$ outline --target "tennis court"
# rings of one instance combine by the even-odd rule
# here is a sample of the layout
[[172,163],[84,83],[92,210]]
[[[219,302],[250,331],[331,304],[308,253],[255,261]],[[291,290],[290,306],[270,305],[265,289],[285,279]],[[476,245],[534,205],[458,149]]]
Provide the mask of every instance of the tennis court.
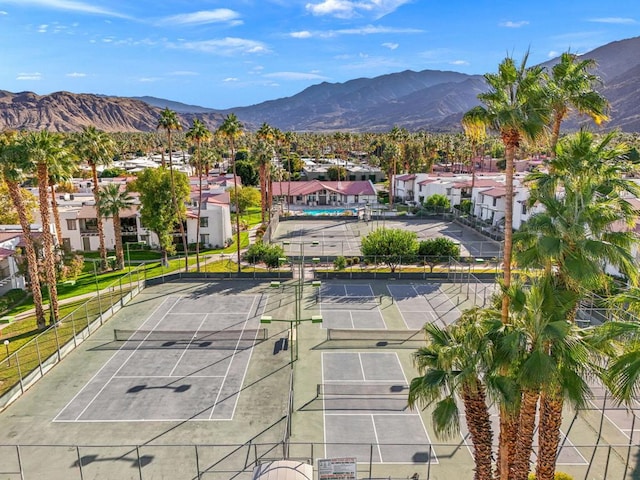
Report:
[[370,458],[370,445],[375,444],[376,448],[371,458],[374,463],[427,463],[437,463],[435,456],[429,454],[430,439],[420,415],[407,408],[408,383],[396,352],[322,352],[322,384],[318,385],[317,395],[323,404],[326,458],[350,456],[361,458]]
[[265,309],[267,297],[262,295],[204,296],[195,297],[191,296],[169,295],[146,319],[137,330],[114,330],[114,341],[106,347],[117,350],[108,361],[56,416],[55,422],[126,422],[203,420],[232,420],[254,344],[267,338],[266,331],[259,328],[259,316]]
[[450,284],[442,284],[428,283],[426,284],[403,284],[387,285],[388,290],[400,312],[408,329],[420,329],[427,323],[440,322],[444,326],[454,323],[460,316],[461,312],[451,298],[447,290],[451,290],[451,295],[455,295],[459,288]]
[[320,257],[325,256],[357,256],[361,254],[360,245],[362,237],[379,228],[391,228],[415,232],[419,240],[440,237],[446,237],[460,244],[462,256],[493,258],[502,256],[500,243],[487,238],[471,228],[452,222],[435,219],[420,219],[408,217],[391,217],[367,222],[349,217],[339,218],[317,220],[281,219],[272,238],[271,242],[282,246],[286,256]]
[[380,309],[381,300],[380,295],[375,295],[372,288],[369,284],[323,284],[317,295],[317,302],[319,310],[323,317],[323,328],[330,329],[387,329]]

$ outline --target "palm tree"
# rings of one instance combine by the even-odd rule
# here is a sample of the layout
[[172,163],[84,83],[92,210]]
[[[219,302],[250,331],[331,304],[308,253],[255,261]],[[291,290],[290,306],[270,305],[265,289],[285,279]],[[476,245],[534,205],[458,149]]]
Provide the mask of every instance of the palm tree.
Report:
[[411,408],[435,405],[432,416],[433,424],[437,435],[446,437],[459,432],[459,412],[456,395],[461,397],[465,409],[467,425],[474,450],[475,473],[474,480],[492,479],[492,443],[493,435],[487,403],[487,375],[491,368],[491,349],[489,332],[492,317],[499,318],[499,311],[473,309],[465,312],[457,322],[443,329],[435,324],[426,324],[424,328],[427,346],[421,348],[413,355],[414,363],[420,375],[411,380],[409,390],[408,403]]
[[254,157],[257,161],[258,165],[260,183],[261,197],[261,216],[262,224],[266,224],[267,220],[267,213],[270,208],[270,198],[271,190],[270,173],[271,171],[270,166],[274,153],[273,143],[275,139],[276,133],[274,129],[266,123],[263,123],[256,133],[258,141],[256,145]]
[[120,185],[112,183],[101,188],[99,192],[99,200],[97,206],[97,211],[99,216],[105,218],[112,217],[115,236],[115,248],[117,269],[124,269],[124,256],[120,215],[121,211],[132,207],[134,198],[125,190],[121,190]]
[[202,153],[201,151],[202,143],[208,141],[212,138],[212,134],[200,120],[194,119],[193,124],[186,134],[186,139],[196,145],[196,168],[199,180],[197,221],[196,240],[196,259],[197,271],[200,272],[200,261],[199,257],[200,241],[200,221],[202,205],[202,183],[203,171],[208,173],[208,169],[204,168]]
[[48,286],[51,305],[50,312],[50,321],[53,325],[59,317],[59,309],[57,293],[56,256],[55,247],[51,230],[49,206],[49,189],[48,185],[49,173],[48,169],[50,164],[54,163],[57,159],[68,155],[63,146],[63,137],[57,134],[53,134],[43,130],[38,132],[30,132],[21,139],[22,150],[26,164],[30,171],[35,171],[37,175],[39,204],[42,227],[42,240],[45,280]]
[[593,88],[600,82],[599,77],[589,72],[596,67],[596,62],[591,59],[578,60],[578,55],[566,52],[561,55],[559,63],[553,66],[547,84],[551,104],[553,121],[550,143],[550,156],[555,157],[555,150],[559,137],[561,124],[571,109],[575,110],[592,118],[597,125],[608,119],[607,113],[609,106],[608,101]]
[[475,185],[475,159],[478,155],[478,147],[485,142],[487,136],[485,118],[485,111],[480,107],[478,106],[473,108],[464,114],[462,120],[462,124],[465,134],[471,143],[472,149],[472,172],[471,191],[473,192]]
[[[637,240],[630,227],[635,224],[637,213],[626,198],[640,194],[637,184],[624,178],[622,174],[629,166],[623,157],[628,148],[622,145],[609,148],[613,134],[609,134],[599,143],[595,142],[592,134],[583,131],[560,142],[557,148],[557,157],[551,161],[549,171],[532,173],[526,181],[532,184],[530,201],[543,206],[544,210],[533,215],[514,236],[517,247],[516,259],[521,267],[542,270],[547,276],[552,277],[555,290],[574,297],[570,308],[565,311],[565,322],[573,325],[580,299],[607,285],[606,264],[616,266],[634,285],[639,275],[630,248]],[[563,403],[566,393],[562,383],[550,381],[540,392],[540,416],[538,464],[538,479],[553,479],[556,453],[559,443]],[[547,345],[549,355],[553,353],[554,345]]]
[[234,113],[226,115],[224,122],[219,127],[217,132],[225,138],[226,138],[229,143],[232,164],[233,166],[234,191],[235,203],[236,229],[237,263],[238,273],[241,271],[241,265],[240,261],[241,257],[240,232],[240,214],[238,188],[238,179],[236,170],[235,153],[235,142],[243,135],[243,129],[242,125]]
[[[498,131],[505,147],[506,168],[505,177],[505,211],[504,266],[503,288],[508,291],[511,281],[511,262],[513,242],[513,201],[514,197],[513,178],[513,170],[516,151],[523,140],[535,141],[541,136],[548,121],[550,113],[543,81],[543,68],[538,66],[527,68],[528,51],[519,66],[511,57],[505,58],[498,67],[498,73],[485,74],[485,78],[490,90],[477,96],[484,105],[483,110],[478,111],[478,117],[484,117],[486,125]],[[501,427],[498,464],[501,480],[507,480],[512,458],[512,452],[515,418],[503,409],[501,413]],[[507,324],[509,313],[509,296],[505,293],[502,297],[502,321]]]
[[57,158],[49,164],[49,183],[53,218],[56,231],[58,244],[62,246],[62,229],[56,195],[56,187],[62,183],[70,181],[73,177],[73,175],[77,168],[76,159],[71,155],[65,155],[67,156]]
[[41,330],[46,324],[41,288],[38,258],[31,230],[31,224],[25,204],[22,192],[21,184],[25,179],[22,166],[23,166],[24,156],[20,149],[17,135],[5,131],[0,138],[0,174],[7,185],[10,198],[17,213],[23,234],[30,288],[35,309],[37,326]]
[[[157,129],[162,129],[166,131],[168,144],[169,164],[169,168],[171,183],[171,194],[174,211],[179,212],[175,191],[175,184],[172,157],[172,136],[171,132],[175,130],[181,130],[182,126],[176,112],[169,109],[170,108],[165,108],[162,112],[157,124]],[[185,257],[185,271],[188,271],[189,266],[188,259],[188,246],[183,217],[178,219],[178,224],[182,240]]]
[[[115,144],[111,137],[104,132],[97,129],[93,126],[88,126],[83,128],[82,132],[72,140],[72,147],[78,157],[87,162],[91,169],[92,174],[94,203],[97,205],[99,188],[97,169],[98,166],[108,166],[112,161],[115,150]],[[105,244],[104,230],[102,218],[97,214],[97,227],[99,239],[99,246],[101,262],[101,268],[103,271],[107,269],[107,252]]]

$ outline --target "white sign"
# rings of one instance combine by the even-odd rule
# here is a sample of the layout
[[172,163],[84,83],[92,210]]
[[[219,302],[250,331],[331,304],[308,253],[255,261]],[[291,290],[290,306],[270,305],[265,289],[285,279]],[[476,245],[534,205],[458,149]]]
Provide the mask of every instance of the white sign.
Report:
[[318,459],[318,466],[319,480],[357,480],[357,459],[354,457],[342,457],[344,458]]

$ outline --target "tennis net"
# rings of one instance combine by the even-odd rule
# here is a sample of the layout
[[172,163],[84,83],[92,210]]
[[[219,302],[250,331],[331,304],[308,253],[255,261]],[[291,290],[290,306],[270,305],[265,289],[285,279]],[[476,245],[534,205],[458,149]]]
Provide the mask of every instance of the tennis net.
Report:
[[377,329],[327,329],[327,340],[375,340],[397,342],[424,342],[424,335],[422,330],[399,330]]
[[140,342],[144,341],[181,342],[201,343],[206,342],[257,342],[266,340],[268,337],[268,330],[264,328],[257,329],[231,330],[206,331],[200,330],[196,331],[178,330],[136,330],[114,329],[114,341],[125,341]]
[[367,309],[376,309],[382,302],[382,295],[376,296],[338,296],[324,295],[317,293],[316,301],[322,309],[342,309],[346,310]]
[[317,397],[338,396],[385,396],[390,395],[394,396],[399,395],[407,396],[409,389],[408,385],[401,383],[371,383],[367,384],[347,383],[322,383],[317,385]]

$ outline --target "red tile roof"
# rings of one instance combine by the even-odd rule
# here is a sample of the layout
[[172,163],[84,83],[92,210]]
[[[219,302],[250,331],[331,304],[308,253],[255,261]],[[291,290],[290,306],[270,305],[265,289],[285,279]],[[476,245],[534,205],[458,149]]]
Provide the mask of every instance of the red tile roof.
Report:
[[0,260],[3,260],[7,258],[12,256],[15,252],[15,251],[9,249],[1,248],[0,246]]
[[299,196],[313,194],[321,190],[326,190],[343,194],[344,195],[376,195],[375,187],[368,181],[327,181],[313,180],[309,181],[283,182],[273,182],[273,196],[287,196],[285,195]]
[[480,192],[483,196],[484,195],[497,198],[502,197],[506,195],[506,189],[504,188],[497,187],[495,188],[491,188],[487,190]]

